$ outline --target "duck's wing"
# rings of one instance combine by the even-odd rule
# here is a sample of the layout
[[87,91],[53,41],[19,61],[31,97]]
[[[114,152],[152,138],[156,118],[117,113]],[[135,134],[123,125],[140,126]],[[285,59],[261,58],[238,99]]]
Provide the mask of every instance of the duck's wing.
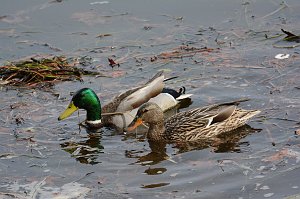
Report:
[[222,122],[232,116],[236,109],[237,105],[241,100],[237,101],[219,104],[215,104],[210,106],[207,106],[200,108],[193,109],[188,111],[179,113],[171,117],[165,122],[166,132],[167,136],[171,137],[176,136],[182,140],[190,140],[195,139],[194,136],[205,137],[201,132],[205,133],[205,130],[210,128],[211,125]]
[[159,72],[150,80],[144,85],[134,89],[132,89],[123,93],[118,96],[117,95],[116,101],[120,102],[118,103],[116,111],[122,112],[131,110],[137,108],[143,104],[144,103],[148,101],[162,92],[164,85],[164,76],[162,72]]
[[240,100],[218,104],[215,104],[207,106],[196,108],[185,112],[181,112],[171,117],[166,123],[172,123],[171,119],[172,120],[180,120],[183,118],[201,120],[209,120],[209,121],[204,123],[210,124],[213,122],[218,122],[226,119],[231,116],[235,109],[238,104],[243,101],[247,101],[249,99],[242,99]]
[[166,126],[170,127],[172,126],[176,128],[182,127],[184,128],[190,126],[189,129],[194,128],[205,128],[210,125],[214,123],[223,121],[230,117],[233,113],[235,111],[236,107],[235,105],[228,105],[224,106],[210,106],[199,108],[193,109],[185,112],[181,112],[171,117],[165,122]]

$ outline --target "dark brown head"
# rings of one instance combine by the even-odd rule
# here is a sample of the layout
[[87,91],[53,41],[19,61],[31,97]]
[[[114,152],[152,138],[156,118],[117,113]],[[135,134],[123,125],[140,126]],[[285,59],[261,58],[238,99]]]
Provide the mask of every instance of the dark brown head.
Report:
[[164,121],[164,115],[162,110],[157,104],[150,102],[143,104],[138,110],[138,111],[133,121],[129,125],[127,129],[128,131],[132,131],[133,130],[143,123],[146,123],[150,125],[150,126],[153,125],[160,123]]

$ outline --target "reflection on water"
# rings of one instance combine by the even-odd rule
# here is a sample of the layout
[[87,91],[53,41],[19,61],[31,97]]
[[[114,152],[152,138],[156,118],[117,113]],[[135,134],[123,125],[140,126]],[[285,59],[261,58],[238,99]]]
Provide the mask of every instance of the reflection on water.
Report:
[[88,136],[86,140],[77,142],[75,141],[69,141],[61,144],[62,149],[67,152],[71,154],[72,157],[76,158],[80,163],[87,164],[92,164],[92,165],[100,163],[97,159],[99,154],[99,153],[103,153],[104,148],[101,144],[101,140],[102,136],[100,132],[96,133],[88,133]]
[[143,166],[148,165],[155,165],[169,158],[169,157],[166,152],[166,143],[162,142],[157,142],[147,141],[149,142],[149,146],[151,150],[150,152],[145,155],[144,156],[144,151],[138,151],[130,150],[125,151],[125,156],[129,158],[134,158],[138,160],[134,163],[137,164],[139,164]]
[[235,152],[242,152],[240,147],[250,145],[246,142],[239,142],[241,139],[253,133],[258,132],[261,130],[259,129],[255,129],[249,126],[250,125],[245,125],[243,126],[230,132],[226,132],[213,139],[209,140],[201,140],[196,142],[180,143],[175,144],[175,147],[179,149],[179,153],[181,153],[193,150],[201,150],[210,147],[212,147],[214,152],[218,153]]
[[[250,134],[260,131],[260,130],[252,128],[248,125],[244,125],[244,126],[229,132],[223,134],[213,139],[207,140],[200,140],[196,142],[185,142],[175,143],[157,142],[148,140],[149,147],[151,152],[147,152],[149,149],[142,148],[140,149],[125,150],[124,155],[128,158],[133,158],[137,160],[132,164],[138,164],[144,166],[151,165],[155,165],[165,160],[169,160],[171,161],[166,149],[167,144],[171,144],[176,151],[177,149],[177,154],[186,152],[194,150],[201,150],[210,147],[212,148],[214,152],[218,153],[235,152],[239,153],[245,151],[249,143],[247,142],[240,142],[240,140]],[[86,129],[87,135],[87,139],[83,141],[70,141],[60,144],[63,150],[69,153],[81,163],[86,164],[95,164],[102,163],[97,160],[100,153],[103,153],[104,146],[101,143],[102,134],[100,129],[100,132],[92,132]],[[165,168],[161,168],[158,173],[157,168],[154,169],[146,169],[145,172],[149,175],[153,175],[163,173],[168,169]],[[136,138],[131,135],[125,137],[124,142],[128,139],[140,139],[139,141],[144,142],[144,137],[140,138]]]
[[165,168],[153,168],[149,167],[149,168],[145,170],[145,173],[149,175],[158,175],[163,173],[167,171],[167,169]]
[[227,134],[222,135],[218,138],[223,141],[217,145],[217,147],[214,146],[214,152],[218,153],[235,152],[239,153],[248,151],[246,148],[250,145],[249,142],[240,142],[240,140],[251,134],[260,132],[262,130],[260,129],[255,129],[248,125],[245,125],[241,127],[232,131]]

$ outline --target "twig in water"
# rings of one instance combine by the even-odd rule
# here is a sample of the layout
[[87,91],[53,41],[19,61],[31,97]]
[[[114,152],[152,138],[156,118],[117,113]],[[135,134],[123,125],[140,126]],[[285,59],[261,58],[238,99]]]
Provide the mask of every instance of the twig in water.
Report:
[[91,172],[89,172],[85,174],[85,175],[74,181],[71,183],[77,182],[81,180],[87,176],[96,172],[93,171]]
[[22,194],[12,193],[0,192],[0,195],[5,195],[6,196],[15,198],[20,199],[25,199],[27,198],[21,195]]
[[273,119],[285,121],[294,122],[299,123],[299,121],[290,119],[283,118],[273,117],[268,117],[269,119]]
[[5,154],[0,154],[0,159],[2,157],[13,156],[17,157],[22,156],[30,157],[31,158],[36,158],[43,159],[46,157],[41,156],[26,154],[21,154],[7,153],[3,153]]
[[279,12],[284,9],[288,7],[287,3],[284,1],[283,1],[281,5],[281,7],[280,7],[274,11],[260,18],[262,19],[266,18],[275,14],[278,12]]
[[278,46],[280,45],[273,44],[273,47],[278,48],[295,48],[300,46],[300,44],[298,44],[287,46]]
[[269,129],[267,127],[266,129],[267,133],[270,140],[273,146],[275,146],[275,143],[271,133]]
[[34,186],[34,190],[30,192],[30,198],[35,199],[37,195],[37,191],[39,190],[41,186],[43,186],[45,181],[48,177],[47,175],[45,178]]

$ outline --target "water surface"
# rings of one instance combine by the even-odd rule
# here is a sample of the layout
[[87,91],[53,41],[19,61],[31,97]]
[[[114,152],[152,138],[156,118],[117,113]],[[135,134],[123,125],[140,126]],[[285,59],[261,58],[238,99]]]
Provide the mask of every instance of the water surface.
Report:
[[[194,1],[153,1],[149,2],[132,0],[122,2],[114,1],[33,1],[2,0],[0,21],[1,63],[8,61],[38,54],[66,55],[72,57],[88,56],[92,62],[85,67],[103,73],[108,77],[84,77],[83,82],[66,82],[56,84],[50,93],[37,89],[15,88],[1,86],[0,121],[0,161],[0,196],[6,198],[53,198],[61,196],[68,198],[245,198],[282,198],[299,194],[299,137],[293,133],[299,128],[299,48],[281,48],[275,47],[283,37],[281,28],[300,34],[299,25],[299,2],[295,0],[286,1],[284,6],[280,1]],[[166,77],[181,76],[167,83],[169,87],[178,88],[184,85],[189,93],[193,93],[193,104],[186,109],[248,96],[251,100],[240,105],[246,109],[261,109],[262,113],[237,132],[235,138],[230,143],[208,147],[188,148],[181,149],[170,144],[160,149],[161,153],[153,153],[148,143],[141,134],[135,135],[118,134],[111,129],[102,129],[101,134],[89,135],[85,129],[79,129],[78,122],[84,120],[85,115],[84,110],[63,122],[57,122],[58,115],[69,103],[71,93],[85,86],[95,89],[103,104],[122,91],[144,83],[159,70],[165,70]],[[184,48],[212,48],[187,56],[161,59],[151,62],[151,58],[168,53]],[[107,57],[114,57],[122,64],[112,69],[108,64]],[[274,59],[278,53],[289,53],[291,58],[282,60]]]

